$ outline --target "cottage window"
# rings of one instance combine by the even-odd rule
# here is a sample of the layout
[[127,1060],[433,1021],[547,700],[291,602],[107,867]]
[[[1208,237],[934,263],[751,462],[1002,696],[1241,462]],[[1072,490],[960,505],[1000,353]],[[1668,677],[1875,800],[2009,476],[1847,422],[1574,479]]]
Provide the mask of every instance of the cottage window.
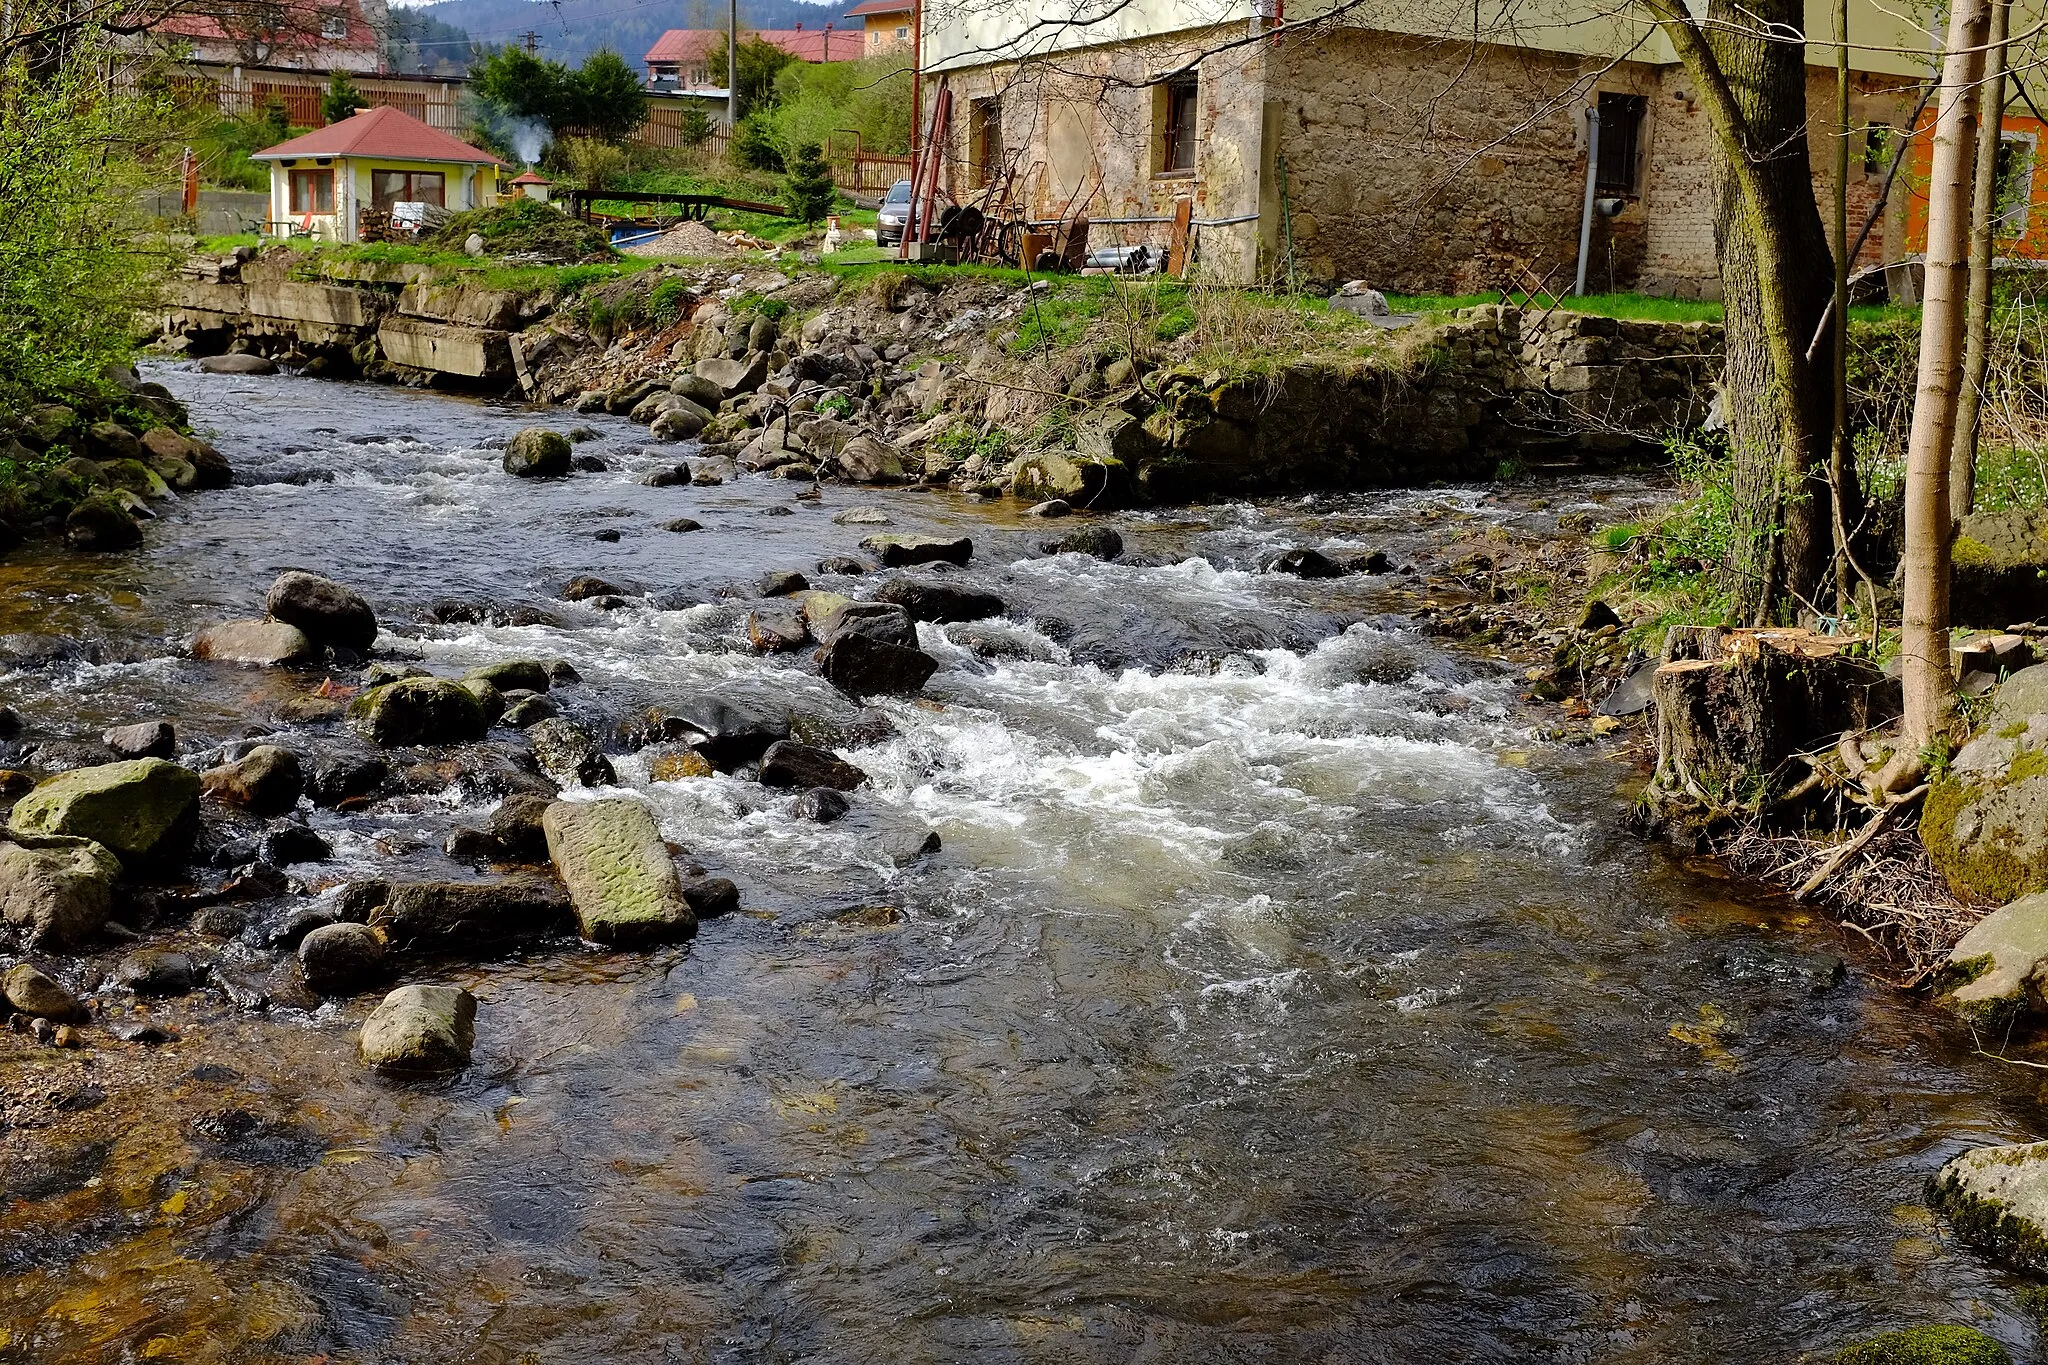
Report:
[[970,161],[971,183],[977,187],[988,184],[997,174],[1003,158],[1003,148],[1000,99],[991,97],[973,100],[971,108],[970,137]]
[[1866,174],[1875,175],[1883,169],[1883,162],[1890,144],[1892,130],[1888,125],[1872,123],[1866,126],[1865,144],[1863,155],[1863,167]]
[[345,14],[330,14],[323,18],[322,33],[323,39],[339,41],[347,40],[349,31],[348,20]]
[[289,210],[292,215],[319,214],[330,214],[334,212],[334,178],[332,170],[295,169],[288,171]]
[[908,39],[909,30],[907,26],[897,27],[895,34],[895,38],[900,41]]
[[1156,173],[1168,175],[1192,174],[1195,166],[1196,125],[1198,84],[1194,76],[1186,76],[1169,81],[1157,89],[1155,100],[1158,130]]
[[1642,124],[1647,108],[1647,97],[1602,92],[1598,104],[1599,138],[1599,162],[1596,175],[1596,189],[1607,194],[1632,195],[1638,192],[1639,156]]
[[2028,134],[2004,133],[2000,141],[1995,167],[1994,230],[1997,236],[2007,238],[2023,237],[2027,233],[2036,147],[2036,138]]
[[421,202],[445,207],[445,177],[443,173],[373,169],[371,173],[372,207],[379,210],[388,210],[393,204],[401,202]]

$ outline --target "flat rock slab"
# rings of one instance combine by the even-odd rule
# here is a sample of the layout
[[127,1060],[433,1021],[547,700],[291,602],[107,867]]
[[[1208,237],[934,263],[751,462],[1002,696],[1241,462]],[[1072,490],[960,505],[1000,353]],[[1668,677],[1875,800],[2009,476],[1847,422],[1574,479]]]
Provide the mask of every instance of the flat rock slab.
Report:
[[78,769],[44,781],[14,806],[9,827],[19,835],[63,835],[95,841],[131,866],[173,856],[187,850],[197,830],[197,813],[202,784],[199,774],[166,760],[147,758]]
[[1930,1183],[1930,1202],[1951,1224],[1958,1238],[2021,1270],[2036,1274],[2048,1271],[2048,1142],[1983,1147],[1957,1156],[1944,1165]]
[[570,905],[560,889],[545,880],[518,879],[493,883],[425,882],[391,886],[385,903],[371,914],[369,923],[381,931],[390,947],[399,950],[455,952],[484,948],[559,931],[568,922]]
[[589,802],[557,802],[549,807],[542,820],[550,857],[564,882],[585,939],[617,947],[638,947],[688,938],[696,932],[696,916],[686,898],[672,857],[648,806],[633,798],[614,798]]
[[194,637],[191,648],[194,658],[253,666],[286,666],[318,660],[321,652],[304,632],[286,623],[262,620],[236,620],[201,629]]
[[469,1063],[474,1044],[475,998],[466,990],[448,986],[406,985],[389,993],[365,1022],[358,1043],[365,1063],[385,1070],[430,1072],[460,1069]]
[[861,547],[878,556],[886,567],[900,567],[925,563],[946,562],[965,566],[972,556],[972,541],[967,537],[948,539],[889,534],[869,537],[861,542]]
[[1959,941],[1948,956],[1948,970],[1963,981],[1943,997],[1944,1002],[1966,1017],[1982,1023],[1993,1024],[2028,1009],[2041,991],[2036,975],[2044,961],[2048,961],[2048,892],[2025,896],[1984,917]]

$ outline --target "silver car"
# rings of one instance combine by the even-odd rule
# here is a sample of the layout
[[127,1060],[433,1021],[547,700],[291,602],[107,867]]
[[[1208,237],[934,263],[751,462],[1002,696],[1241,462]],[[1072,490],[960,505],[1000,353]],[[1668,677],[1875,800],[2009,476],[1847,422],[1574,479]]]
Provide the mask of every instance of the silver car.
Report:
[[879,207],[877,221],[877,240],[879,245],[895,245],[901,243],[911,211],[912,182],[906,179],[895,182],[890,188]]

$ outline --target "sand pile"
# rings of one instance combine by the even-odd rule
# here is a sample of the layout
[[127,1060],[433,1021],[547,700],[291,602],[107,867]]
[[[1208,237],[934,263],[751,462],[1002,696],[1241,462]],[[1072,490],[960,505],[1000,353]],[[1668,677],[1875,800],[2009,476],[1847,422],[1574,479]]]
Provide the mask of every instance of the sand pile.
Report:
[[637,242],[623,246],[619,249],[627,254],[646,257],[698,256],[720,256],[730,254],[731,248],[706,224],[696,221],[684,221],[674,227]]

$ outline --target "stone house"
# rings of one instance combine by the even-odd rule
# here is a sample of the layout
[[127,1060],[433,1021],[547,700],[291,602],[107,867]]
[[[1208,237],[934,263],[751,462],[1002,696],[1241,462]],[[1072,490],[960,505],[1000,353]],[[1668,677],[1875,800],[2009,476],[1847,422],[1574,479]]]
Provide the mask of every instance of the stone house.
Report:
[[[925,17],[925,127],[940,88],[952,92],[941,183],[958,199],[1001,195],[1034,222],[1090,215],[1094,242],[1166,242],[1177,201],[1190,200],[1198,262],[1214,277],[1243,284],[1291,269],[1314,283],[1359,279],[1403,293],[1474,294],[1541,281],[1570,290],[1593,172],[1587,289],[1707,298],[1717,293],[1710,170],[1718,154],[1704,109],[1662,35],[1614,10],[1566,0],[1557,22],[1473,34],[1471,8],[1437,10],[1431,0],[1317,21],[1313,0],[1278,11],[1276,0],[1134,0],[1101,22],[1047,22],[1045,5],[995,0]],[[1833,129],[1833,50],[1809,47],[1810,151],[1817,190],[1830,195],[1834,138],[1851,138],[1850,210],[1853,233],[1877,200],[1891,131],[1910,126],[1926,59],[1893,51],[1854,53],[1849,130]],[[1870,0],[1852,0],[1852,33],[1878,46],[1925,50],[1927,38]],[[1897,194],[1871,232],[1858,263],[1897,259],[1909,249],[1910,195]],[[1810,32],[1828,33],[1830,7],[1816,4]]]

